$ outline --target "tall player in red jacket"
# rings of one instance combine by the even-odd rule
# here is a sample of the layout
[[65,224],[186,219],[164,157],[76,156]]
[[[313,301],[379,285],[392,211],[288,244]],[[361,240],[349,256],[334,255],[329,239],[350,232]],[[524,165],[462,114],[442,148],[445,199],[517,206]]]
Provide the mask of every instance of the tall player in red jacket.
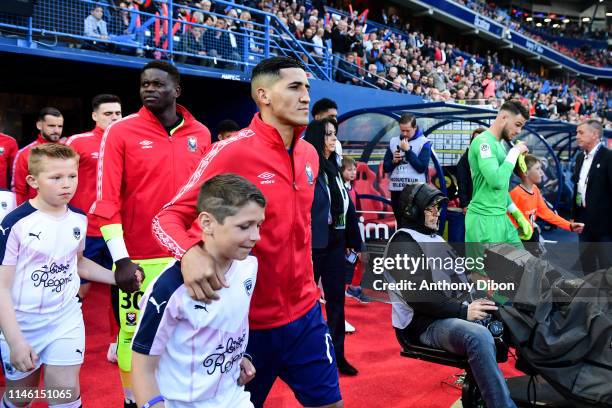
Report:
[[[74,135],[67,139],[66,144],[71,147],[79,154],[79,184],[71,203],[75,207],[87,213],[96,199],[96,179],[100,145],[104,131],[112,123],[122,118],[121,102],[118,96],[107,94],[96,95],[92,100],[92,118],[96,125],[92,131]],[[84,256],[103,266],[108,269],[112,269],[112,259],[100,231],[100,225],[97,225],[95,218],[89,215]],[[78,295],[83,299],[89,288],[89,283],[81,278],[81,287]]]
[[63,115],[58,109],[51,107],[45,107],[40,112],[36,124],[37,128],[40,132],[36,140],[18,151],[13,166],[11,186],[15,193],[17,205],[23,204],[21,203],[36,196],[37,192],[26,183],[26,178],[28,174],[28,163],[29,151],[34,147],[41,144],[50,143],[57,143],[60,139],[62,134],[64,121]]
[[[102,139],[98,164],[97,197],[90,211],[100,228],[115,265],[115,276],[120,289],[119,304],[120,329],[117,344],[117,357],[125,392],[125,407],[135,407],[130,378],[131,364],[131,341],[137,323],[138,313],[138,302],[147,285],[163,270],[171,259],[167,250],[160,248],[153,237],[150,226],[153,218],[188,179],[211,142],[210,132],[183,107],[175,103],[181,92],[179,72],[175,67],[165,62],[154,61],[149,63],[142,69],[140,79],[140,96],[144,106],[135,114],[130,115],[110,125],[106,130]],[[138,292],[134,272],[140,268],[144,270],[145,280]]]
[[277,376],[289,385],[302,405],[310,407],[343,407],[333,345],[318,302],[318,293],[314,281],[311,257],[311,209],[319,160],[315,149],[299,137],[308,121],[309,85],[305,71],[300,63],[287,57],[275,57],[260,62],[252,71],[251,92],[259,110],[249,126],[230,138],[214,144],[202,160],[189,181],[154,220],[153,229],[158,240],[180,260],[185,284],[193,297],[209,302],[219,297],[215,292],[226,284],[222,271],[214,271],[212,259],[198,246],[199,235],[187,232],[197,216],[196,206],[197,194],[203,182],[219,174],[229,172],[241,175],[259,187],[266,197],[267,203],[260,241],[253,251],[259,262],[258,280],[253,294],[249,316],[250,330],[247,352],[252,356],[257,372],[254,379],[246,386],[255,407],[261,408]]
[[13,165],[18,149],[17,143],[13,137],[0,133],[0,189],[8,189],[10,186]]

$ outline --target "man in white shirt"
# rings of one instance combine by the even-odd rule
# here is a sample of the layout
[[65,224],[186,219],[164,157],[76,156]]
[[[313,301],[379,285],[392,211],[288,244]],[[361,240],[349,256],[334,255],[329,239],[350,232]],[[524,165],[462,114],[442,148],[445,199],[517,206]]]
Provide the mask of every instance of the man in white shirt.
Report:
[[612,266],[612,205],[612,152],[602,145],[600,140],[604,129],[599,121],[591,119],[580,124],[577,129],[576,141],[581,151],[577,157],[572,180],[574,184],[574,196],[572,212],[572,217],[575,221],[585,223],[584,231],[579,237],[581,245],[581,253],[580,257],[584,273],[590,273],[596,270]]

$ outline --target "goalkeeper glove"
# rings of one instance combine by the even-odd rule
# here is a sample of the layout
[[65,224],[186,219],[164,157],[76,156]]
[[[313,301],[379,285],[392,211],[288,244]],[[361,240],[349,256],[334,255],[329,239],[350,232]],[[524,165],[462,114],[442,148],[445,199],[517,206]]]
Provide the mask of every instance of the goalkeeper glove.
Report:
[[519,236],[520,240],[526,241],[531,238],[533,233],[533,229],[529,221],[525,217],[521,211],[513,204],[509,208],[510,213],[517,223],[520,231]]

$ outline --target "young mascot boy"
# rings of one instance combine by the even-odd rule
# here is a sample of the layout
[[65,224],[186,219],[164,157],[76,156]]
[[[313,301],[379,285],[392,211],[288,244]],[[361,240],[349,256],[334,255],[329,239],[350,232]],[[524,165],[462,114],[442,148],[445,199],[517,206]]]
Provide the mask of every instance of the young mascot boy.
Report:
[[0,348],[7,386],[2,403],[7,408],[28,406],[33,393],[28,393],[30,400],[18,391],[38,387],[41,375],[40,367],[44,365],[44,383],[47,390],[64,390],[65,392],[51,393],[47,399],[50,407],[75,408],[82,406],[78,378],[85,351],[85,335],[81,306],[76,295],[79,289],[79,276],[94,281],[115,285],[113,273],[83,256],[88,219],[81,211],[67,205],[75,193],[78,179],[78,155],[69,147],[59,144],[44,144],[31,149],[28,160],[29,174],[26,179],[29,187],[38,191],[36,197],[27,201],[6,216],[1,224],[0,247]]
[[248,255],[260,238],[259,229],[264,219],[265,198],[259,189],[243,177],[232,174],[221,174],[202,184],[198,200],[198,222],[202,229],[202,248],[211,255],[217,267],[223,270],[229,286],[220,290],[220,301],[208,304],[194,300],[190,297],[182,277],[180,262],[176,262],[149,286],[141,302],[142,315],[132,344],[133,356],[132,364],[134,389],[138,406],[155,407],[190,407],[199,408],[228,407],[243,408],[254,407],[243,386],[255,376],[255,370],[245,352],[249,336],[248,313],[257,273],[257,258]]
[[[534,232],[531,238],[522,242],[536,243],[539,242],[539,234],[535,228],[535,221],[540,218],[565,230],[578,233],[582,233],[584,227],[583,223],[572,222],[564,219],[549,209],[543,198],[538,186],[542,180],[542,172],[540,160],[534,155],[527,154],[525,158],[526,172],[520,171],[521,183],[514,188],[510,193],[512,200],[525,217],[530,223]],[[527,250],[536,250],[531,245],[527,245]],[[510,220],[515,223],[513,219]]]

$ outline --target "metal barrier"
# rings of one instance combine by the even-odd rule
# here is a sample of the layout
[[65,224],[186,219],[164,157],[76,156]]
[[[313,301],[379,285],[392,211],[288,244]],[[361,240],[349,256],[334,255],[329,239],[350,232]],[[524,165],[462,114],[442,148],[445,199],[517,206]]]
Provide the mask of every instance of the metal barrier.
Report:
[[[65,46],[109,53],[116,53],[171,60],[181,63],[247,72],[261,60],[274,55],[287,55],[299,58],[304,64],[311,75],[319,79],[332,80],[332,66],[331,51],[326,48],[297,40],[275,15],[222,0],[214,1],[218,5],[223,5],[238,11],[236,15],[246,11],[252,16],[251,21],[242,20],[236,16],[220,14],[178,4],[174,4],[174,0],[154,0],[153,6],[143,10],[123,2],[116,5],[110,0],[41,0],[36,3],[33,16],[29,18],[0,13],[0,35],[17,37],[20,45],[28,47],[37,46]],[[102,15],[100,20],[94,17],[92,11],[95,7],[102,7]],[[229,21],[237,27],[230,29],[226,26]]]

